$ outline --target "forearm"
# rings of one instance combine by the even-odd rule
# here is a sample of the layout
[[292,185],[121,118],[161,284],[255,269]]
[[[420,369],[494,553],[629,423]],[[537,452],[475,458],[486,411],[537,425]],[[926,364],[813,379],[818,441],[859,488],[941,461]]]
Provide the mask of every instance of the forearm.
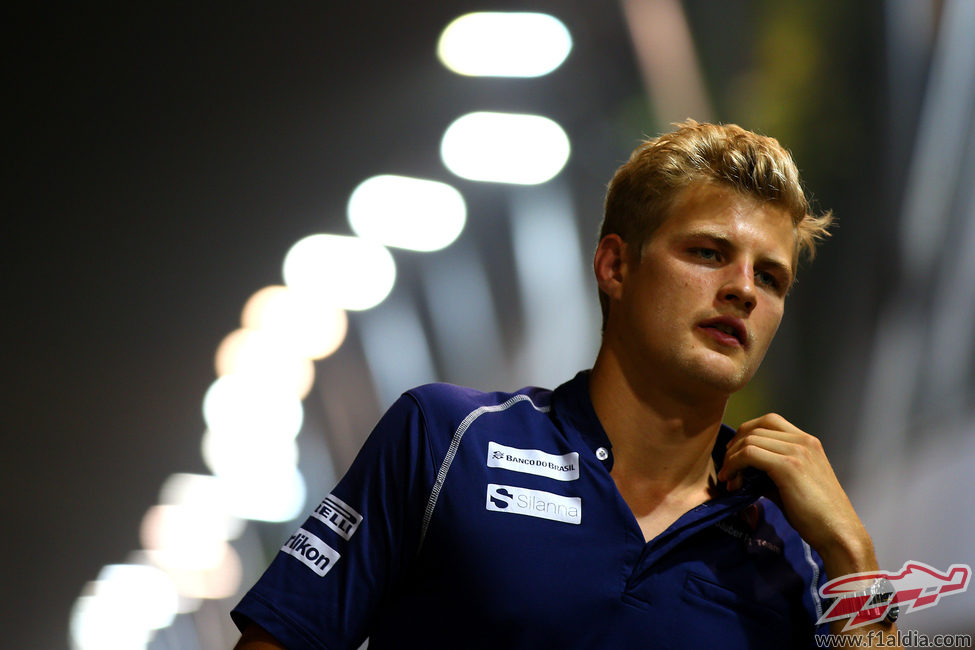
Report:
[[[879,568],[874,547],[871,538],[861,523],[857,521],[855,526],[829,544],[823,544],[821,548],[816,549],[822,559],[828,580],[852,574],[877,572]],[[892,621],[885,620],[860,626],[847,630],[843,629],[849,622],[848,617],[830,622],[830,632],[837,635],[856,636],[865,638],[865,645],[859,647],[903,648],[897,639],[896,626]],[[892,639],[897,640],[897,644],[887,643]]]

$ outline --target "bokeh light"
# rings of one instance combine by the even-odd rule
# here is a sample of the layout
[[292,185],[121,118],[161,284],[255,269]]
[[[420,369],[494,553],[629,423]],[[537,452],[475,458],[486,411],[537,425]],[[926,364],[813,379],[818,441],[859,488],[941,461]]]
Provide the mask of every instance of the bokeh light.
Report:
[[244,328],[268,332],[293,346],[296,352],[309,359],[318,360],[332,354],[344,341],[348,328],[348,318],[344,310],[322,299],[314,293],[303,293],[281,285],[264,287],[251,296],[243,309],[241,323]]
[[231,513],[239,517],[256,521],[282,522],[292,520],[300,514],[305,506],[307,494],[307,487],[301,472],[293,465],[289,467],[280,461],[268,463],[263,471],[255,472],[242,471],[247,463],[242,463],[219,476],[232,496],[228,504]]
[[178,600],[176,585],[166,573],[156,567],[136,564],[117,564],[103,567],[96,581],[86,585],[83,593],[76,601],[70,617],[70,631],[72,646],[75,650],[119,650],[145,647],[150,640],[154,630],[168,626],[177,614]]
[[187,505],[162,504],[150,507],[143,518],[140,528],[140,541],[154,564],[165,569],[177,568],[204,569],[211,568],[219,562],[223,545],[227,540],[231,525],[225,513],[215,513],[204,508]]
[[233,374],[251,376],[280,386],[302,399],[308,394],[314,382],[314,365],[310,359],[301,355],[298,348],[291,340],[267,331],[241,328],[227,335],[218,347],[215,357],[215,368],[218,376]]
[[572,40],[567,28],[560,20],[548,14],[523,12],[478,12],[464,15],[452,21],[443,31],[437,46],[438,57],[447,68],[460,75],[481,76],[535,77],[547,74],[560,66],[571,51]]
[[222,543],[220,547],[217,560],[212,566],[205,568],[168,568],[166,572],[175,585],[180,595],[188,599],[221,599],[234,595],[240,586],[242,575],[242,565],[238,553],[228,543]]
[[[211,429],[204,433],[201,445],[203,458],[208,468],[221,480],[259,472],[271,474],[289,473],[298,461],[298,450],[296,441],[263,436],[258,433],[252,432],[246,435],[237,435],[232,432],[223,432]],[[228,492],[228,510],[233,510],[230,504],[234,497],[223,483],[224,490]]]
[[394,175],[379,175],[362,182],[353,192],[348,203],[348,218],[353,231],[360,237],[377,241],[385,245],[425,252],[439,250],[451,244],[462,232],[466,219],[466,205],[460,192],[446,183]]
[[544,183],[559,173],[568,160],[570,151],[569,139],[564,131],[557,123],[546,117],[535,115],[488,112],[475,112],[460,117],[447,128],[441,143],[441,155],[444,163],[450,171],[459,176],[471,180],[530,185]]
[[303,421],[303,408],[300,400],[289,387],[283,387],[261,378],[244,375],[231,374],[215,379],[204,396],[203,409],[204,418],[210,430],[236,436],[243,441],[248,439],[291,440],[297,436]]
[[306,295],[312,295],[326,303],[349,310],[365,310],[378,305],[390,292],[395,281],[396,271],[394,260],[388,250],[379,243],[357,237],[323,234],[318,234],[303,238],[293,245],[286,255],[283,267],[285,285]]

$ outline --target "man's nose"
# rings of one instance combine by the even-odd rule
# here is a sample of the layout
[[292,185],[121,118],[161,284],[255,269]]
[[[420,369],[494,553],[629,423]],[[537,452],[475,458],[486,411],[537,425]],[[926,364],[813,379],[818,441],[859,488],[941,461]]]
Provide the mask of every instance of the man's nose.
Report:
[[757,298],[754,283],[754,276],[750,268],[744,265],[733,265],[728,268],[728,275],[719,292],[719,300],[736,305],[748,315],[756,306]]

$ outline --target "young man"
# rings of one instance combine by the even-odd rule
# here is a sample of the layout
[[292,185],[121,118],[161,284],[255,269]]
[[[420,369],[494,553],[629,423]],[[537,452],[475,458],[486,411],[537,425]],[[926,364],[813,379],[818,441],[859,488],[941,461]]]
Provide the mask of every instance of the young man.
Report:
[[752,648],[815,647],[813,635],[823,608],[817,589],[828,578],[877,568],[871,541],[838,482],[817,439],[772,413],[745,423],[736,432],[720,424],[727,400],[754,375],[779,325],[800,254],[813,252],[815,241],[825,235],[831,216],[811,216],[793,161],[777,142],[739,128],[690,122],[639,147],[611,181],[594,268],[604,315],[603,341],[594,366],[553,391],[529,387],[513,393],[485,393],[443,384],[409,390],[382,418],[348,473],[283,547],[271,567],[232,613],[244,633],[238,648],[355,648],[368,636],[371,648]]

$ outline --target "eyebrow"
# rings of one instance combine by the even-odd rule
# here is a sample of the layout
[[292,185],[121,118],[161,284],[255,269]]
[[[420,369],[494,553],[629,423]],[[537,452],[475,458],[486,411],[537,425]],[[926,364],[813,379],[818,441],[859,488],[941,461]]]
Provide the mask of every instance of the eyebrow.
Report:
[[[727,250],[738,250],[740,247],[727,237],[722,234],[706,229],[698,229],[683,234],[683,238],[687,239],[702,238],[707,239],[713,242],[717,245]],[[761,256],[758,260],[759,263],[772,268],[784,275],[787,287],[791,286],[794,279],[793,267],[773,257],[765,256]]]

